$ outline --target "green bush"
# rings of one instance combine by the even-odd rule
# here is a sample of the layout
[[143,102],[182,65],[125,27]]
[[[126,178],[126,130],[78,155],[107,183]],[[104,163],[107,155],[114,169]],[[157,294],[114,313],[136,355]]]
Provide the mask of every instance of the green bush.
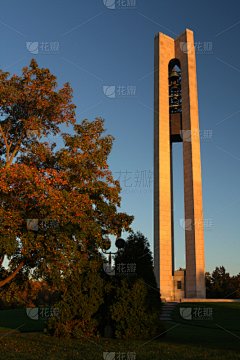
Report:
[[161,300],[153,270],[153,261],[147,240],[140,232],[130,236],[126,242],[125,248],[116,257],[115,266],[120,263],[136,263],[136,272],[130,277],[128,273],[124,274],[119,274],[116,268],[116,274],[112,276],[108,274],[103,270],[104,259],[99,253],[89,258],[83,256],[72,267],[71,276],[64,276],[63,283],[65,288],[61,295],[62,300],[54,304],[54,307],[59,309],[59,316],[48,320],[46,326],[46,331],[53,336],[66,338],[83,336],[85,337],[104,336],[104,327],[111,324],[115,338],[127,340],[150,339],[165,335],[164,325],[160,322],[161,308]]
[[110,308],[112,318],[115,322],[115,335],[117,339],[132,340],[147,339],[151,339],[159,335],[163,336],[165,331],[163,324],[160,321],[161,308],[157,309],[152,306],[148,300],[147,302],[148,287],[139,279],[134,283],[125,279],[121,279],[121,285],[117,290],[114,303]]
[[51,318],[47,321],[45,331],[49,334],[57,337],[72,338],[77,338],[80,336],[89,337],[100,336],[97,329],[98,321],[94,314],[98,311],[99,305],[103,303],[103,288],[101,283],[103,280],[99,277],[101,261],[89,261],[88,259],[82,260],[80,264],[74,264],[71,275],[64,279],[64,284],[65,288],[61,296],[62,299],[54,304],[54,308],[58,309],[60,315]]
[[[147,239],[141,232],[136,232],[138,233],[129,235],[125,244],[124,250],[117,254],[115,259],[116,271],[117,272],[118,265],[126,264],[126,267],[132,264],[135,266],[134,272],[129,274],[133,281],[137,279],[142,279],[148,287],[147,299],[158,309],[162,306],[160,298],[160,293],[158,292],[156,279],[154,273],[153,262],[153,258],[149,243]],[[128,273],[122,277],[120,272],[116,278],[127,278],[129,277]]]
[[[162,305],[153,269],[153,260],[148,241],[139,231],[135,234],[130,234],[126,241],[124,249],[117,254],[115,258],[115,275],[112,276],[108,275],[106,281],[108,288],[105,286],[104,304],[100,305],[100,313],[106,315],[110,312],[110,317],[108,324],[112,326],[115,338],[128,340],[141,339],[149,339],[164,333],[164,327],[160,321],[161,309]],[[123,273],[121,270],[123,264],[125,264],[125,270]],[[131,267],[133,271],[129,274]],[[107,325],[106,320],[103,324]]]

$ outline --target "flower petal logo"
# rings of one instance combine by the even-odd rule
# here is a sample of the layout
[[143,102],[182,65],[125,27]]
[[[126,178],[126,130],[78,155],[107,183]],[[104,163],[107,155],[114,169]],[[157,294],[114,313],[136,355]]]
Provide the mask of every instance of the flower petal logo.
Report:
[[190,142],[191,142],[191,130],[181,130],[180,135],[183,140],[183,141]]
[[115,86],[103,86],[103,91],[106,96],[110,98],[115,98]]
[[192,229],[192,220],[190,219],[180,219],[180,225],[184,230],[191,231]]
[[38,54],[38,42],[26,42],[26,46],[28,51],[32,54]]
[[38,320],[38,308],[26,308],[26,312],[30,319],[34,320]]
[[33,231],[38,231],[38,219],[27,219],[27,228]]
[[106,263],[104,265],[103,263],[103,268],[105,272],[109,275],[115,275],[115,267],[112,266]]
[[103,356],[104,360],[114,360],[115,358],[115,352],[103,352]]
[[36,139],[39,135],[39,131],[37,130],[27,130],[27,137],[30,139]]
[[180,42],[180,48],[183,52],[187,54],[191,54],[192,52],[192,43],[190,42]]
[[103,4],[109,9],[115,9],[115,0],[103,0]]
[[192,320],[192,308],[180,308],[179,311],[180,309],[180,314],[184,319],[188,320]]

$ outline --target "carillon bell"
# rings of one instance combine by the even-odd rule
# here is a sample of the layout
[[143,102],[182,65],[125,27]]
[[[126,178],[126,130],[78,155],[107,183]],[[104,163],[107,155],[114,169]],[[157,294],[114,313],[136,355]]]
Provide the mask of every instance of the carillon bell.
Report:
[[182,112],[181,111],[181,75],[179,71],[179,74],[177,70],[178,69],[174,68],[168,73],[170,74],[169,79],[169,108],[170,114],[174,114]]
[[179,95],[175,94],[173,96],[173,101],[176,102],[178,101],[178,96]]
[[171,74],[170,77],[170,81],[174,81],[178,80],[179,76],[176,70],[177,69],[173,69]]
[[178,92],[178,85],[176,83],[176,81],[175,81],[172,87],[172,91],[176,92],[177,90]]

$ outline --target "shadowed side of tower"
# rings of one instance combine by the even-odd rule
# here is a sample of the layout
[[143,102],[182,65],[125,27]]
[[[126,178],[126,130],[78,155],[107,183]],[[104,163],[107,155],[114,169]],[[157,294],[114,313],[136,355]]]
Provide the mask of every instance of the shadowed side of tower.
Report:
[[[202,190],[201,169],[200,147],[199,130],[198,101],[197,89],[196,64],[193,32],[187,29],[183,33],[179,35],[175,41],[175,53],[181,64],[182,80],[182,122],[183,130],[188,131],[186,140],[183,132],[183,155],[184,177],[184,196],[185,218],[185,224],[187,218],[189,226],[185,228],[186,260],[186,298],[206,298],[205,283],[204,235],[203,226]],[[186,50],[182,52],[183,44],[187,44]],[[189,131],[191,135],[188,137]]]

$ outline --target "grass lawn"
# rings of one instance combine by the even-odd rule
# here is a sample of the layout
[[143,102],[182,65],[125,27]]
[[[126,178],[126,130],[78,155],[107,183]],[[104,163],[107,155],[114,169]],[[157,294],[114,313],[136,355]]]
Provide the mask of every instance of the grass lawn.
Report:
[[[223,328],[230,331],[233,330],[239,331],[239,337],[240,335],[240,302],[232,303],[227,302],[225,303],[214,303],[181,303],[177,305],[174,309],[172,313],[172,318],[175,322],[185,324],[192,325],[217,329]],[[199,318],[198,312],[194,312],[196,308],[200,308],[199,315],[203,315],[204,311],[203,308],[208,308],[212,309],[212,319],[208,319],[204,320],[201,316]],[[192,319],[184,319],[180,314],[180,308],[192,308]],[[194,320],[195,315],[199,319]]]
[[[188,327],[181,324],[164,323],[167,332],[165,337],[152,340],[125,341],[105,338],[88,340],[83,338],[68,340],[53,338],[43,334],[32,334],[0,335],[1,360],[17,359],[28,360],[35,360],[80,359],[84,360],[103,359],[103,352],[115,352],[116,356],[115,359],[120,359],[117,353],[126,354],[121,359],[127,359],[127,352],[136,352],[136,360],[147,360],[197,359],[208,359],[225,360],[240,359],[240,331],[233,330],[231,333],[219,328]],[[0,327],[5,327],[12,329],[16,328],[22,324],[24,320],[26,329],[32,328],[32,331],[42,330],[44,324],[38,325],[39,320],[28,320],[24,316],[25,309],[15,310],[0,311]],[[216,322],[221,326],[220,318],[216,318]],[[105,360],[110,360],[114,358],[109,355]],[[11,312],[20,316],[16,317],[10,315]],[[24,331],[22,326],[18,331]],[[240,311],[239,307],[236,312]]]
[[44,327],[45,321],[41,320],[32,320],[27,314],[26,309],[17,309],[13,310],[0,310],[0,333],[4,333],[9,332],[5,330],[7,329],[11,331],[14,330],[14,332],[24,332],[43,331]]

